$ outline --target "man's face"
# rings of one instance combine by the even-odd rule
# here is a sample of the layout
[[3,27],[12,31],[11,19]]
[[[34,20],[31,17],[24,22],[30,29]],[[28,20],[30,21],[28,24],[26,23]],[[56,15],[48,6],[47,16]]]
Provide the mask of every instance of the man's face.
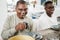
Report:
[[51,15],[51,13],[52,15],[54,11],[54,7],[53,4],[49,3],[51,4],[47,4],[45,8],[46,12]]
[[18,6],[16,8],[17,16],[22,19],[26,16],[27,12],[27,5],[25,4],[18,4]]

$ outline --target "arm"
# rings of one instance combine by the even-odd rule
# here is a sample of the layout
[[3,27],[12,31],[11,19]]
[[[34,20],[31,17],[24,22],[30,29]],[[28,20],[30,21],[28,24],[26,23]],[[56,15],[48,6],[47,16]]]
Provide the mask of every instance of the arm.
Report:
[[31,18],[30,20],[30,27],[29,28],[31,32],[33,28],[33,22]]
[[37,23],[35,22],[33,23],[33,27],[32,31],[35,32],[37,31]]
[[9,26],[10,22],[10,17],[8,17],[4,25],[3,30],[1,34],[1,35],[3,39],[8,39],[10,36],[14,35],[15,31],[16,32],[15,28],[10,28],[10,24]]

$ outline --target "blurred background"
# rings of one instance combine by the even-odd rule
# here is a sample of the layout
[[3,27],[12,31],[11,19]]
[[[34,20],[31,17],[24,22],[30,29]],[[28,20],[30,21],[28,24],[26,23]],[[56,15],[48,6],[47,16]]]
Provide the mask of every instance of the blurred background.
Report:
[[[3,28],[3,25],[5,21],[7,16],[10,15],[14,14],[15,13],[15,9],[16,3],[18,0],[0,0],[0,39],[1,37],[1,32]],[[28,12],[27,17],[28,15],[31,19],[32,18],[33,21],[35,21],[45,12],[44,7],[44,3],[47,1],[49,1],[49,0],[24,0],[27,2],[28,8]],[[57,16],[55,17],[60,16],[60,11],[59,13],[60,9],[60,0],[50,0],[51,1],[53,1],[55,7],[54,16]],[[36,6],[33,6],[34,5]]]

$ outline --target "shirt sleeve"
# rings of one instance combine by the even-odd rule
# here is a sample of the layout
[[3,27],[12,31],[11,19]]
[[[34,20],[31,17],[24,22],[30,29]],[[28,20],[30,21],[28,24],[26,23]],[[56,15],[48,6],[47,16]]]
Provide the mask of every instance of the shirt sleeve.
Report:
[[1,35],[3,39],[7,39],[11,36],[14,35],[15,31],[16,33],[15,26],[14,28],[10,28],[10,24],[9,26],[10,22],[10,17],[8,17],[4,24],[3,29]]
[[38,32],[36,31],[40,30],[41,26],[40,23],[42,23],[38,20],[36,20],[33,24],[33,32]]
[[37,31],[37,23],[35,22],[34,21],[32,31],[35,32]]
[[30,31],[32,31],[33,27],[33,22],[31,18],[30,23]]

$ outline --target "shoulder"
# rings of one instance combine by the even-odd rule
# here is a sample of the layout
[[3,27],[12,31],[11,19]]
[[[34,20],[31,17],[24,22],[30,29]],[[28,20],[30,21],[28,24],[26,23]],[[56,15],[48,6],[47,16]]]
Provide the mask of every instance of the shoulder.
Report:
[[45,20],[47,17],[46,13],[42,14],[39,18],[39,20]]
[[31,25],[33,22],[33,20],[29,17],[26,16],[27,23],[28,21]]
[[6,19],[6,20],[10,20],[15,18],[16,14],[12,14],[14,15],[8,15]]
[[27,16],[25,18],[29,20],[31,20],[33,19]]

